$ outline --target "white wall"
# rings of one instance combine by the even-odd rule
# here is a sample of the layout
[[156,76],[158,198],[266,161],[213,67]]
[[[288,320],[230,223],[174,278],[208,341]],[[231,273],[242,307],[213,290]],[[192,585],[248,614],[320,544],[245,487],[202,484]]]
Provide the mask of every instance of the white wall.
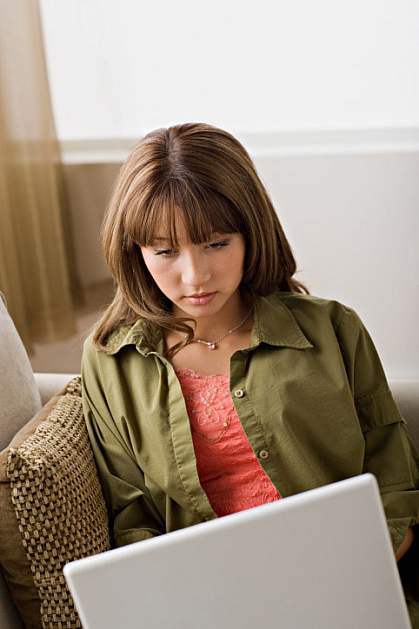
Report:
[[188,0],[146,2],[135,0],[74,0],[70,1],[41,0],[46,47],[58,133],[61,139],[116,137],[137,137],[151,128],[188,120],[212,122],[233,132],[268,132],[285,129],[419,126],[419,2],[415,0],[352,0],[348,2],[332,0],[214,0],[207,2]]
[[312,294],[339,300],[356,309],[370,331],[388,374],[393,378],[419,378],[419,152],[379,154],[258,157],[256,161],[261,175],[272,197],[285,230],[292,244],[300,272],[297,277],[307,284]]

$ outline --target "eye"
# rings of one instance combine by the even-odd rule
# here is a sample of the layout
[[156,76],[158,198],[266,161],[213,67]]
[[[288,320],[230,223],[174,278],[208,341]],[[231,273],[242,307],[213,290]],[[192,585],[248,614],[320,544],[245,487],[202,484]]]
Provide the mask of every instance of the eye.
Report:
[[[166,249],[168,250],[156,250],[154,255],[166,257],[171,257],[175,255],[177,253],[176,250],[170,249]],[[224,240],[208,244],[208,248],[213,249],[220,249],[228,245],[229,244],[229,240]]]
[[170,250],[170,249],[168,250],[163,250],[155,251],[155,255],[166,257],[169,257],[175,253],[174,250]]
[[215,249],[221,248],[226,246],[230,243],[229,242],[228,240],[222,240],[224,241],[220,241],[213,243],[210,244],[209,247]]

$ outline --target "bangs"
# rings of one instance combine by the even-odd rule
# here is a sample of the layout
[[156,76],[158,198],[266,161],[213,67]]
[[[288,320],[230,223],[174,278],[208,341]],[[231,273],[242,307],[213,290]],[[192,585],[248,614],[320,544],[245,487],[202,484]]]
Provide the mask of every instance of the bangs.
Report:
[[126,229],[129,236],[139,246],[150,246],[154,243],[157,236],[166,237],[171,248],[178,248],[179,244],[177,230],[183,223],[188,237],[192,243],[197,244],[209,241],[214,232],[226,233],[243,232],[243,226],[240,213],[231,201],[216,191],[203,189],[182,180],[171,178],[147,199],[143,198],[137,205],[133,204],[127,214]]

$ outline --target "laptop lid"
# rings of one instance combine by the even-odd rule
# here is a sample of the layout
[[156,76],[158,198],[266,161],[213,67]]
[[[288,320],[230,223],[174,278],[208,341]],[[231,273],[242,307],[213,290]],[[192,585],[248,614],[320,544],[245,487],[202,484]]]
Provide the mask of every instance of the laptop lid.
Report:
[[411,625],[375,476],[368,473],[311,490],[267,504],[66,564],[64,573],[85,629],[236,629],[273,628],[348,629],[409,629]]

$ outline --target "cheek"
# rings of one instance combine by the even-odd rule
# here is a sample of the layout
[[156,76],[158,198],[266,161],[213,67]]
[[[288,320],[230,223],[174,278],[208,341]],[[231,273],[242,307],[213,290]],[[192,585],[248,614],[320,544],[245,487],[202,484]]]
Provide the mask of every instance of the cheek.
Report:
[[225,277],[226,282],[236,282],[238,277],[241,277],[243,271],[244,257],[244,253],[242,250],[227,252],[217,260],[217,274]]
[[164,269],[163,265],[154,265],[150,271],[153,278],[156,283],[160,288],[169,286],[172,282],[171,275],[170,271],[168,269]]
[[235,250],[228,258],[225,262],[226,266],[225,268],[230,268],[237,273],[242,271],[244,262],[245,255],[244,248],[240,247]]
[[165,284],[165,278],[167,278],[168,274],[164,269],[164,267],[159,259],[154,255],[143,252],[143,257],[144,263],[149,273],[157,285],[160,287]]

